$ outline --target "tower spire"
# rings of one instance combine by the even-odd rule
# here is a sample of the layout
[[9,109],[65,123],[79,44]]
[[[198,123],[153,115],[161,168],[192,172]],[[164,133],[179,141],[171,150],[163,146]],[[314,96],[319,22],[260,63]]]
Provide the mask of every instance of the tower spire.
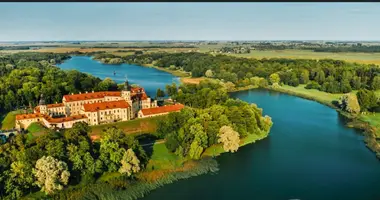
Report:
[[125,74],[125,79],[124,90],[129,91],[130,91],[131,87],[129,84],[127,76],[127,74]]
[[39,105],[45,105],[45,101],[42,93],[41,92],[40,98]]

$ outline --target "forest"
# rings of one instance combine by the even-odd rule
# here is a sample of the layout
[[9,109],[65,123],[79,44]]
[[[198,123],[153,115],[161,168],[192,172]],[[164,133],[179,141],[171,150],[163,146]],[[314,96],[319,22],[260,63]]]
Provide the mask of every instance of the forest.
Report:
[[109,128],[103,132],[103,136],[100,142],[92,142],[88,135],[90,128],[87,124],[80,122],[74,124],[73,128],[58,132],[51,131],[51,133],[37,137],[31,138],[24,134],[20,134],[13,137],[7,143],[0,146],[0,199],[17,199],[27,194],[39,191],[40,190],[49,195],[55,195],[66,186],[92,182],[102,174],[106,172],[119,172],[122,176],[129,177],[141,170],[147,164],[147,157],[145,152],[137,141],[133,136],[129,136],[115,128]]
[[331,52],[335,53],[342,52],[353,52],[372,53],[376,53],[380,52],[380,46],[378,45],[364,46],[359,43],[360,44],[348,46],[336,46],[328,47],[312,48],[310,49],[316,52]]

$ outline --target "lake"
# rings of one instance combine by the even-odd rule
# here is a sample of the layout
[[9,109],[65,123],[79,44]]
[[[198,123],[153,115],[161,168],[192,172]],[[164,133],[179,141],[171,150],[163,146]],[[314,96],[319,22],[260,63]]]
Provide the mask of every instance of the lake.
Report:
[[[73,56],[71,59],[67,60],[64,63],[56,65],[62,69],[75,69],[82,72],[88,73],[99,78],[104,79],[108,77],[112,79],[117,83],[121,83],[125,82],[126,76],[131,84],[137,84],[145,88],[146,92],[150,97],[155,98],[157,88],[165,89],[165,85],[174,83],[179,84],[180,82],[178,77],[174,76],[169,73],[158,70],[154,68],[144,67],[135,65],[123,64],[117,65],[103,64],[98,61],[94,60],[88,56]],[[113,73],[116,72],[116,75]]]
[[[217,174],[207,174],[176,182],[153,191],[142,199],[147,200],[163,199],[168,200],[191,200],[214,199],[223,200],[238,199],[281,200],[295,199],[306,200],[380,200],[380,163],[372,152],[366,148],[359,131],[345,127],[344,121],[335,110],[316,102],[280,93],[263,90],[251,90],[234,93],[230,96],[252,103],[255,103],[264,110],[264,114],[270,115],[274,123],[268,138],[251,145],[240,148],[238,152],[223,154],[217,158],[220,170]],[[58,66],[64,69],[75,69],[92,74],[101,78],[110,77],[119,83],[124,82],[124,74],[128,74],[128,79],[133,83],[141,84],[150,94],[154,94],[157,88],[164,88],[165,84],[178,83],[178,79],[167,73],[155,69],[132,65],[104,65],[87,57],[77,56]],[[117,73],[116,77],[113,76],[113,70]]]
[[281,200],[295,199],[306,200],[380,200],[380,163],[372,152],[366,148],[361,135],[356,130],[345,127],[343,120],[335,110],[319,103],[280,93],[263,90],[252,90],[233,93],[232,97],[241,99],[251,103],[255,103],[264,110],[264,114],[270,115],[274,123],[269,137],[254,144],[243,147],[236,153],[223,154],[217,158],[220,170],[217,174],[208,174],[176,182],[153,191],[143,199],[148,200],[160,199],[171,200],[182,199],[180,200],[209,199],[227,200],[236,199]]

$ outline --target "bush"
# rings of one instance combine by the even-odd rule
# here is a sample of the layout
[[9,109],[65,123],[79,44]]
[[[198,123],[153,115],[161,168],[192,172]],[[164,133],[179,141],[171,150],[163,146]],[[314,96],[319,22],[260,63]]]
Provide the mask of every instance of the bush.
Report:
[[310,81],[305,87],[305,89],[315,89],[319,90],[321,87],[316,81]]

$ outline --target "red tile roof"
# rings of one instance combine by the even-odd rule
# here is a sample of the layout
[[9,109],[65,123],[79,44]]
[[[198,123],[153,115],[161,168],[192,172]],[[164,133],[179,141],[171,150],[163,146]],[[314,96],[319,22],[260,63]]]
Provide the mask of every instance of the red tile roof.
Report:
[[78,101],[84,100],[95,99],[103,98],[106,96],[121,96],[121,92],[119,91],[102,91],[100,92],[86,93],[78,94],[68,95],[64,95],[64,97],[67,102]]
[[131,93],[136,93],[141,92],[145,93],[145,92],[144,88],[140,87],[133,87],[130,89]]
[[87,116],[85,115],[75,115],[73,116],[67,117],[57,118],[53,118],[49,116],[45,116],[45,118],[48,122],[53,123],[60,123],[65,122],[78,120],[87,118]]
[[48,104],[47,107],[48,108],[63,107],[65,105],[62,103],[57,103],[55,104]]
[[142,112],[145,116],[157,114],[171,112],[179,111],[184,108],[184,105],[182,104],[176,104],[174,105],[170,105],[159,107],[143,109],[141,110]]
[[84,111],[87,112],[94,112],[100,110],[110,109],[119,108],[127,108],[131,106],[124,100],[120,100],[118,101],[112,101],[96,103],[88,104],[84,104]]
[[68,117],[56,118],[51,117],[47,115],[39,114],[41,113],[37,113],[35,114],[22,114],[16,115],[16,119],[19,120],[30,119],[39,118],[43,118],[47,120],[48,122],[53,123],[58,123],[72,121],[76,120],[81,119],[87,118],[87,116],[83,115],[76,115]]
[[43,117],[43,115],[38,113],[33,114],[35,113],[31,114],[20,114],[16,115],[16,120],[21,120],[28,119],[39,118]]

